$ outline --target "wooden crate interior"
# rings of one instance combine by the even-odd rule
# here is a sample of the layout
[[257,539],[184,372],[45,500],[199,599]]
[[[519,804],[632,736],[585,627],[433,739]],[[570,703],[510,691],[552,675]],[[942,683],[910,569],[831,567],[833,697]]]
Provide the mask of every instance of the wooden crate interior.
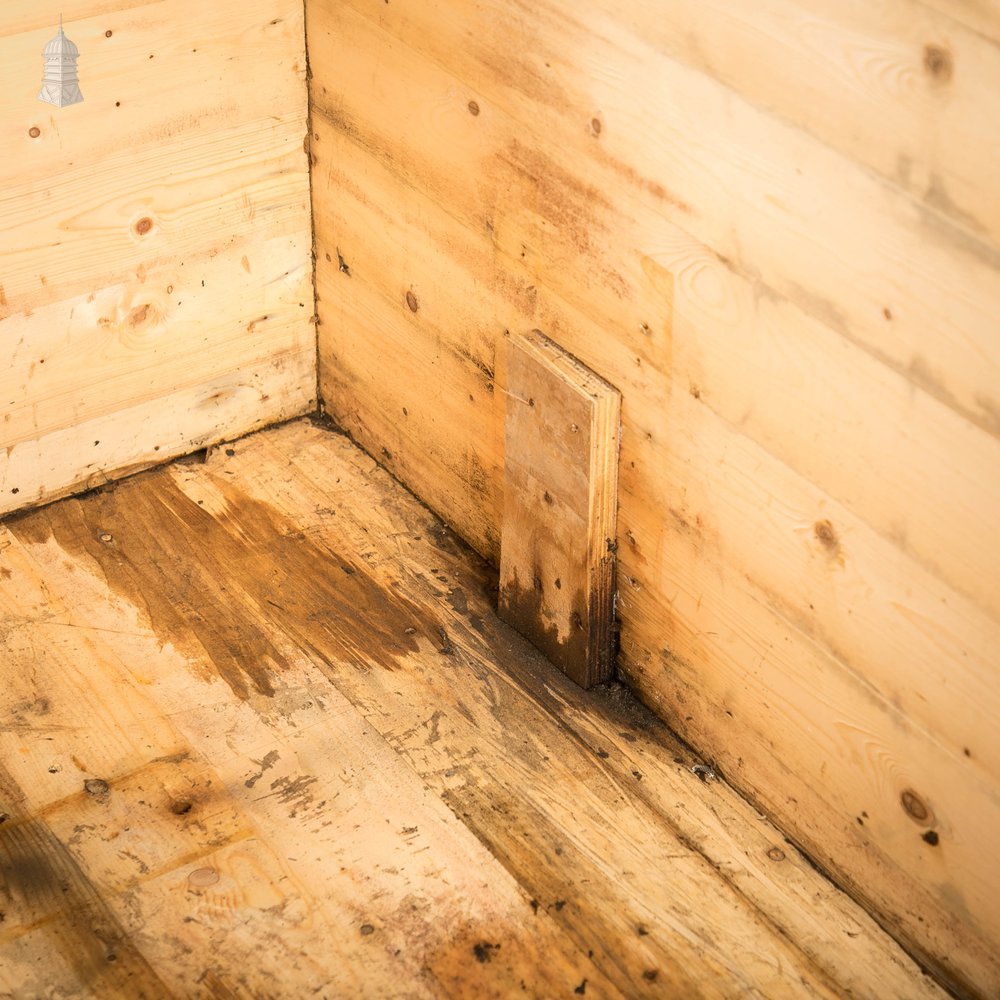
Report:
[[[249,0],[237,4],[174,0],[164,3],[80,0],[59,4],[7,0],[0,15],[4,96],[0,122],[0,330],[0,443],[0,513],[73,491],[300,413],[315,405],[315,361],[308,168],[302,147],[307,113],[302,4],[296,0]],[[77,45],[83,103],[62,109],[36,100],[42,76],[42,50],[58,29],[61,11],[69,38]]]
[[[214,5],[183,0],[9,0],[0,16],[0,177],[0,514],[0,652],[10,691],[0,697],[0,810],[80,873],[79,912],[104,914],[132,944],[117,969],[67,964],[63,979],[158,990],[168,925],[194,956],[162,989],[182,994],[196,965],[210,971],[201,995],[286,995],[260,978],[232,979],[240,948],[302,949],[301,984],[323,985],[315,965],[324,927],[373,927],[343,949],[344,961],[370,963],[372,995],[409,981],[415,995],[506,995],[530,969],[546,968],[537,996],[589,982],[588,995],[916,995],[940,987],[970,998],[1000,994],[1000,517],[1000,8],[990,0],[778,0],[764,5],[727,0],[249,0]],[[607,690],[580,695],[490,616],[503,536],[510,343],[538,329],[621,393],[617,542],[618,680],[653,713],[635,730]],[[250,828],[263,846],[212,872],[258,867],[271,894],[324,914],[300,939],[248,918],[246,936],[218,934],[220,958],[170,910],[140,933],[106,898],[128,883],[146,917],[190,886],[177,831],[159,820],[164,881],[119,869],[95,839],[70,843],[73,824],[125,822],[82,813],[142,798],[142,774],[181,752],[190,787],[221,789],[219,848]],[[324,852],[322,796],[287,792],[281,815],[243,784],[273,748],[286,763],[266,780],[342,782],[356,820],[396,793],[441,840],[412,883],[395,880],[416,841],[372,840],[380,876],[319,889],[322,863],[289,863],[284,843]],[[62,758],[51,782],[37,741],[49,723],[31,715],[36,659],[63,685],[53,703],[79,698],[83,681],[63,676],[75,660],[98,663],[88,698],[121,683],[139,692],[94,726],[86,775]],[[323,618],[311,638],[294,616],[320,613],[328,575],[368,596],[373,646],[403,643],[388,663]],[[42,51],[61,15],[79,51],[83,103],[60,109],[37,101]],[[513,707],[562,721],[593,751],[585,766],[553,735],[502,738]],[[0,942],[25,970],[45,948],[30,907]],[[213,620],[199,633],[182,593],[230,576],[238,616],[213,589]],[[209,461],[146,473],[106,493],[23,511],[206,447]],[[616,877],[649,878],[695,846],[701,860],[627,905]],[[379,749],[338,767],[324,718],[351,743],[370,730]],[[317,409],[352,439],[296,422],[216,451],[212,446]],[[281,567],[289,537],[315,556],[299,593]],[[294,592],[278,619],[249,581],[254,573]],[[217,719],[182,708],[195,664]],[[468,544],[427,545],[440,524],[400,492],[405,485]],[[573,836],[573,781],[598,783]],[[713,899],[705,924],[678,909],[667,897]],[[753,950],[802,973],[802,987],[750,960]],[[331,996],[365,987],[354,965],[326,984]],[[652,943],[634,933],[655,911],[672,932]],[[621,808],[629,818],[607,843],[594,832]],[[823,887],[826,908],[813,926],[802,901]],[[676,819],[681,787],[706,826]],[[315,700],[274,715],[274,692]],[[477,896],[468,868],[480,865],[496,880]],[[361,852],[366,839],[333,815],[334,828]],[[83,779],[111,782],[107,801],[81,790]],[[742,818],[727,838],[719,797]],[[111,638],[121,615],[142,641]],[[292,832],[297,801],[316,829]],[[531,779],[545,757],[560,761],[536,787]],[[145,535],[178,531],[162,554]],[[126,734],[134,723],[156,746],[148,751]],[[398,637],[403,594],[415,624]],[[534,942],[526,919],[541,912],[545,929]],[[696,761],[722,780],[699,782]]]

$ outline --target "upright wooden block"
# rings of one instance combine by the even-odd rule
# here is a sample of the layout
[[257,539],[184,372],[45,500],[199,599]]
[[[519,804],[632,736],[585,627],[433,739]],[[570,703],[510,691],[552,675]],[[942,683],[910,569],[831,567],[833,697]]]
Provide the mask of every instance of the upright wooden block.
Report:
[[547,655],[564,673],[585,688],[609,678],[611,672],[615,582],[615,540],[620,392],[538,330],[511,341],[509,357],[504,504],[501,550],[499,614]]

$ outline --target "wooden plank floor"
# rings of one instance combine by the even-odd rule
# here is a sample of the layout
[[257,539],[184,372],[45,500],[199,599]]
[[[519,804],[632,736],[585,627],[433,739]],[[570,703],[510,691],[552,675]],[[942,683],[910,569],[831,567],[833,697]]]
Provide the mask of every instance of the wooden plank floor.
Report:
[[106,490],[9,519],[0,529],[0,992],[2,997],[707,997],[944,997],[863,911],[821,877],[775,829],[719,780],[691,770],[699,762],[619,687],[579,691],[494,616],[495,575],[367,456],[342,437],[305,420],[257,434],[207,456],[142,474]]

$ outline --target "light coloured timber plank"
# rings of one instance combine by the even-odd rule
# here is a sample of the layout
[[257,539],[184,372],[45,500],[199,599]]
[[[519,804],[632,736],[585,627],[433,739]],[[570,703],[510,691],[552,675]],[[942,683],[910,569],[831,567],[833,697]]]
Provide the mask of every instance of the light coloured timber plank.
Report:
[[[22,29],[10,42],[2,80],[25,99],[9,101],[0,117],[0,139],[13,153],[0,166],[0,342],[0,395],[5,413],[0,429],[0,512],[47,499],[136,468],[301,412],[312,404],[313,345],[308,170],[303,144],[306,118],[303,10],[291,0],[254,0],[238,9],[177,0],[169,4],[75,4],[66,31],[79,45],[84,103],[60,110],[35,101],[41,48],[55,29],[21,2],[8,13]],[[257,87],[258,63],[249,52],[268,50],[272,85]]]
[[[933,212],[941,213],[975,238],[1000,247],[1000,197],[992,180],[1000,153],[1000,136],[988,124],[1000,117],[1000,88],[989,82],[1000,80],[1000,46],[916,0],[874,5],[858,0],[784,0],[754,8],[729,0],[698,3],[693,0],[673,0],[654,9],[642,3],[598,5],[667,54],[722,81],[749,101],[807,131],[896,184]],[[781,65],[780,75],[762,68]]]
[[[301,232],[307,207],[306,162],[300,144],[305,133],[304,74],[301,6],[283,0],[280,9],[268,0],[253,0],[240,8],[210,7],[181,0],[131,11],[111,25],[102,20],[87,26],[96,50],[83,104],[58,110],[35,100],[40,53],[34,45],[17,47],[17,61],[4,72],[30,91],[31,100],[5,106],[0,131],[5,146],[17,152],[0,166],[3,185],[0,216],[5,233],[3,265],[6,306],[30,307],[103,286],[92,275],[128,273],[165,255],[195,253],[211,241],[217,249],[229,230],[261,213],[272,222],[272,234]],[[274,60],[273,82],[266,92],[254,86],[259,71],[255,60],[231,57],[237,45],[268,48]],[[140,235],[133,224],[146,217],[154,224]]]
[[609,680],[613,667],[614,581],[620,406],[619,392],[538,330],[510,340],[504,504],[500,567],[499,614],[584,689]]
[[[397,326],[390,314],[398,310],[353,285],[350,291],[351,303],[336,310],[343,319],[353,321],[359,336],[335,341],[322,337],[319,359],[322,374],[321,397],[324,411],[420,495],[433,496],[444,518],[475,542],[477,549],[499,558],[502,490],[496,488],[503,457],[503,423],[491,418],[494,407],[492,378],[466,371],[467,364],[450,351],[424,351],[424,340],[404,335],[409,324],[404,318]],[[330,295],[323,273],[317,272],[317,291],[321,299]],[[456,411],[446,402],[461,399],[461,429],[451,421]],[[411,447],[413,438],[428,441],[427,450],[419,454]],[[373,345],[377,333],[386,349],[372,353],[365,344]],[[404,380],[392,376],[405,371],[415,376]],[[449,386],[462,390],[461,397],[448,392]]]
[[26,314],[17,312],[4,320],[0,364],[5,373],[3,439],[10,448],[113,413],[130,404],[139,404],[211,381],[229,369],[251,368],[271,359],[294,365],[305,381],[312,306],[308,264],[302,258],[302,248],[282,236],[265,240],[253,235],[233,246],[235,253],[168,261],[149,272],[143,266],[127,280]]
[[[23,34],[35,31],[43,32],[51,28],[51,12],[46,9],[39,10],[38,6],[23,0],[9,0],[4,18],[0,23],[0,37]],[[131,9],[149,6],[151,0],[67,0],[61,6],[64,13],[64,22],[69,24],[98,16],[113,17]]]
[[[308,193],[300,127],[291,122],[279,131],[272,123],[255,121],[200,141],[181,135],[150,149],[140,160],[133,151],[121,151],[90,174],[91,190],[82,193],[76,177],[64,175],[43,190],[31,175],[9,185],[0,204],[0,219],[4,228],[4,295],[1,304],[4,318],[19,310],[30,316],[35,309],[102,287],[108,276],[119,279],[203,254],[233,253],[233,244],[256,236],[261,242],[282,237],[301,251],[307,220]],[[177,160],[175,183],[163,182],[163,159]],[[257,216],[259,211],[270,221],[266,230]]]
[[[861,356],[838,334],[789,303],[760,295],[754,284],[729,273],[709,250],[682,234],[664,234],[645,262],[650,271],[676,274],[674,341],[675,385],[810,480],[931,573],[996,618],[1000,616],[993,555],[1000,547],[1000,535],[989,512],[1000,499],[1000,448],[996,439],[968,422],[928,394],[913,390],[905,379],[874,360]],[[919,499],[900,503],[903,496]]]
[[994,41],[1000,41],[1000,9],[995,0],[921,0],[925,5],[942,12]]
[[[495,371],[497,334],[504,326],[560,324],[559,336],[572,351],[643,404],[633,410],[642,433],[657,433],[670,382],[702,394],[708,404],[827,490],[953,586],[1000,616],[994,554],[1000,547],[1000,527],[992,514],[1000,495],[1000,445],[928,393],[914,392],[910,380],[857,349],[835,330],[736,272],[679,227],[656,216],[648,194],[618,183],[614,202],[603,204],[592,192],[611,189],[615,181],[593,166],[565,174],[556,190],[546,182],[550,164],[532,164],[528,151],[511,161],[490,158],[516,138],[516,127],[496,112],[470,116],[454,78],[418,60],[406,62],[405,51],[389,61],[400,66],[393,101],[409,94],[401,119],[441,130],[441,141],[408,144],[406,170],[386,169],[381,136],[367,132],[376,110],[362,124],[341,130],[316,115],[317,197],[318,281],[345,305],[359,294],[336,269],[335,245],[360,266],[360,281],[398,282],[400,304],[407,281],[419,276],[421,311],[408,322],[407,341],[419,333],[414,328],[430,322],[443,346],[457,344]],[[387,420],[367,446],[386,446],[398,462],[408,462],[399,438],[419,433],[418,450],[457,456],[467,449],[446,440],[469,422],[490,419],[447,381],[431,384],[464,412],[453,433],[450,421]],[[350,409],[369,412],[396,377],[379,376],[378,352],[346,336],[338,342],[333,314],[320,334],[321,363],[335,349],[338,358],[325,367],[321,377],[340,380],[331,400],[344,395],[342,362],[367,371],[367,402]],[[472,539],[488,538],[495,504],[479,492],[462,511],[442,508]],[[582,323],[554,318],[546,307],[546,287],[560,295],[559,311],[578,303],[584,282],[591,313]],[[493,184],[461,188],[465,156],[479,164],[473,175],[497,174],[503,206],[493,204]],[[441,491],[416,468],[410,481],[419,495],[432,499]],[[378,34],[362,33],[352,48],[377,52]],[[499,491],[499,461],[482,461]],[[922,497],[922,503],[900,507],[899,491]],[[388,316],[368,319],[389,337]],[[473,440],[490,443],[496,435],[478,428]],[[348,420],[346,402],[334,405],[339,420]],[[385,261],[384,276],[364,259]],[[328,195],[328,178],[336,178],[338,195]],[[960,503],[962,516],[941,516]],[[414,81],[429,79],[423,97]],[[419,178],[419,195],[409,188]]]
[[[507,352],[495,343],[490,291],[452,267],[433,230],[417,226],[405,201],[398,206],[397,219],[407,219],[405,226],[390,222],[388,207],[370,209],[362,214],[374,227],[364,231],[355,228],[356,220],[336,209],[337,203],[354,206],[363,195],[334,165],[341,153],[329,126],[317,119],[313,147],[318,166],[316,178],[318,353],[321,397],[326,411],[421,496],[431,497],[445,518],[497,561],[500,550],[505,399],[501,391]],[[461,246],[462,232],[455,226],[452,246]],[[336,255],[341,252],[350,273],[342,272]],[[446,282],[461,289],[457,297],[445,288]],[[418,309],[415,314],[406,301],[408,291]],[[414,438],[427,444],[418,451],[411,446]],[[335,201],[330,200],[333,185],[342,189]],[[446,311],[454,304],[461,310],[452,317]],[[435,344],[429,331],[441,332]]]
[[[0,509],[6,512],[43,503],[71,493],[95,487],[173,458],[238,436],[246,431],[301,415],[312,406],[312,351],[302,347],[294,353],[269,356],[266,360],[246,364],[242,369],[221,372],[194,386],[160,395],[98,417],[48,433],[44,438],[21,442],[0,453]],[[74,458],[70,468],[67,456]]]
[[[589,12],[586,18],[559,0],[516,16],[513,9],[471,4],[443,9],[400,3],[377,12],[365,4],[317,5],[313,17],[317,66],[335,44],[342,80],[374,79],[364,95],[336,86],[336,113],[347,125],[377,133],[380,116],[393,119],[392,130],[375,143],[396,148],[398,169],[410,169],[405,151],[428,144],[427,117],[401,114],[430,65],[446,67],[454,79],[518,121],[522,146],[558,151],[559,162],[596,161],[616,180],[644,179],[657,211],[724,257],[733,268],[757,277],[766,289],[792,301],[994,434],[1000,429],[995,389],[1000,373],[1000,351],[994,336],[1000,268],[983,246],[820,141],[748,104],[729,88],[666,57],[611,16]],[[391,70],[365,67],[375,51],[390,52],[409,63],[414,47],[428,58],[403,92],[389,85]],[[366,47],[346,43],[357,18],[366,18],[382,41]],[[451,175],[451,184],[482,185],[479,173],[465,169]],[[670,94],[669,102],[635,101],[634,94]],[[495,52],[519,53],[518,60],[497,66]],[[323,111],[322,83],[312,91],[317,109]],[[836,207],[829,202],[828,191],[838,191]]]

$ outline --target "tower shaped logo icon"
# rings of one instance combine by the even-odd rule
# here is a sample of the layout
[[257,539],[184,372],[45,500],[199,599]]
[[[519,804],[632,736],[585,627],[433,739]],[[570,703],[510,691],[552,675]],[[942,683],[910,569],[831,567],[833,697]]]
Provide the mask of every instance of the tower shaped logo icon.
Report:
[[83,98],[79,85],[76,65],[79,54],[77,46],[65,36],[60,18],[59,33],[47,43],[43,51],[44,67],[44,76],[38,99],[60,107],[82,102]]

